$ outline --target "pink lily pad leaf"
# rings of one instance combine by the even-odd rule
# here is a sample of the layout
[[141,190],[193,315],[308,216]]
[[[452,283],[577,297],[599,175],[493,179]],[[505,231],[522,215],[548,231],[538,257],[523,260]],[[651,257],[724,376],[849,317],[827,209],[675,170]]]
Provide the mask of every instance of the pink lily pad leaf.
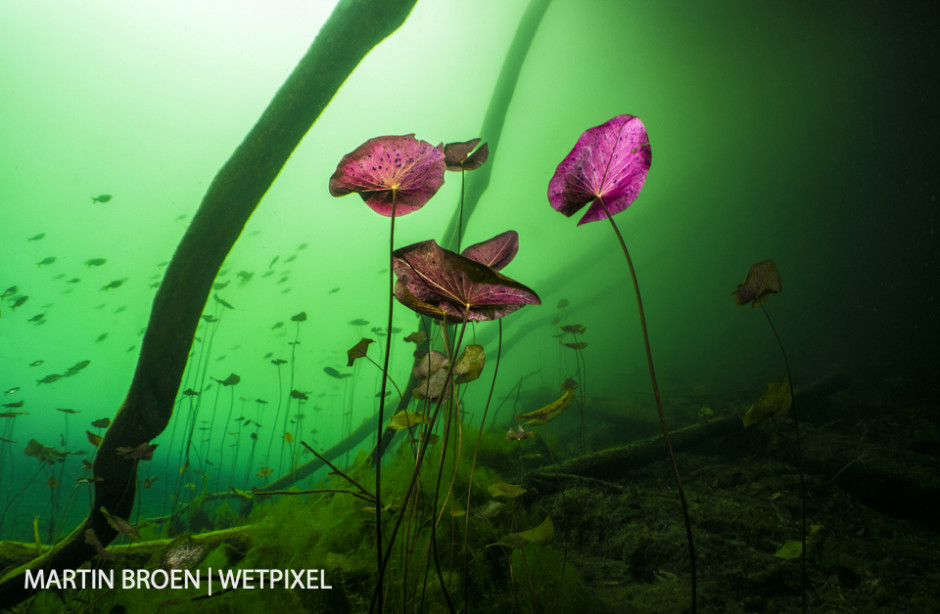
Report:
[[393,269],[398,278],[396,284],[395,295],[405,306],[435,318],[452,321],[481,321],[497,319],[515,311],[527,304],[541,304],[538,295],[528,287],[497,272],[484,264],[442,248],[433,239],[403,247],[393,252]]
[[429,143],[415,138],[414,134],[398,136],[383,136],[370,139],[342,158],[329,182],[330,194],[338,197],[354,192],[359,194],[368,206],[381,215],[391,217],[393,210],[396,217],[415,211],[425,205],[443,184],[445,165],[443,152]]
[[463,250],[461,255],[472,260],[482,263],[497,271],[505,267],[515,256],[518,251],[519,245],[518,232],[510,230],[500,234],[488,240],[470,246]]
[[455,171],[466,170],[473,170],[480,167],[485,162],[488,157],[488,144],[484,143],[479,149],[473,151],[481,139],[477,138],[469,141],[449,143],[443,146],[443,150],[445,157],[445,161],[447,170]]
[[612,215],[624,210],[637,198],[645,182],[651,163],[651,152],[647,131],[641,120],[633,115],[620,115],[599,126],[589,129],[583,133],[572,150],[557,167],[548,187],[548,196],[551,207],[569,217],[588,204],[592,203],[578,225],[607,218],[604,209]]

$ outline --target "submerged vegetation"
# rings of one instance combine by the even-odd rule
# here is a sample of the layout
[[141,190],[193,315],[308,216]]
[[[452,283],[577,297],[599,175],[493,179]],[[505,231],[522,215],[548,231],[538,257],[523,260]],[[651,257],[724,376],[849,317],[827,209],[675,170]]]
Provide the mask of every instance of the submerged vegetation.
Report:
[[[652,348],[663,324],[648,325],[636,269],[614,216],[637,202],[651,166],[651,140],[640,117],[623,113],[585,131],[555,169],[543,168],[549,206],[568,217],[588,207],[579,224],[608,220],[628,267],[610,265],[606,276],[634,292],[638,313],[591,320],[587,298],[530,278],[539,238],[473,216],[474,206],[499,151],[499,134],[511,95],[496,94],[480,138],[436,144],[411,134],[378,136],[333,147],[342,152],[332,177],[319,177],[318,206],[350,207],[357,193],[378,233],[388,223],[387,252],[346,267],[343,280],[324,279],[318,295],[344,304],[341,318],[323,318],[316,303],[296,306],[248,326],[237,316],[249,295],[283,296],[336,261],[313,238],[244,267],[226,260],[249,217],[319,113],[362,56],[402,24],[414,1],[348,3],[331,21],[211,186],[174,255],[147,283],[112,270],[115,259],[39,255],[28,264],[40,276],[56,270],[56,288],[93,295],[115,319],[126,309],[112,302],[135,285],[156,290],[148,326],[140,332],[139,362],[120,410],[92,408],[73,398],[47,407],[32,399],[99,376],[99,355],[28,357],[21,366],[36,380],[8,384],[0,421],[0,607],[25,612],[289,611],[294,612],[641,612],[870,611],[925,612],[940,556],[924,546],[937,527],[939,425],[897,386],[879,399],[838,372],[794,389],[791,364],[764,302],[783,288],[773,260],[756,263],[733,293],[736,304],[761,308],[783,355],[785,374],[728,392],[668,385],[668,366],[656,371]],[[57,316],[50,303],[30,317],[17,310],[46,302],[21,279],[2,294],[3,316],[43,327]],[[451,212],[451,224],[408,243],[395,236],[427,207]],[[249,369],[233,365],[228,335],[264,340]],[[135,589],[69,583],[65,572],[78,569],[96,578],[135,576]],[[121,332],[80,330],[85,346],[104,352]],[[527,43],[512,48],[500,86],[511,91]],[[616,398],[596,382],[598,366],[617,374]],[[535,0],[525,18],[531,38],[547,3]],[[460,171],[459,200],[442,197],[445,178]],[[102,210],[125,201],[103,193],[82,204]],[[630,390],[625,373],[642,360],[642,390]],[[519,338],[539,339],[546,350],[519,350]],[[168,588],[162,581],[196,577],[206,581]],[[617,349],[613,357],[595,354],[607,337]],[[24,422],[39,419],[43,430],[23,436]],[[23,238],[46,249],[46,231]],[[340,40],[351,45],[350,57],[336,58]],[[298,587],[290,571],[317,580]],[[585,127],[563,125],[572,136]]]

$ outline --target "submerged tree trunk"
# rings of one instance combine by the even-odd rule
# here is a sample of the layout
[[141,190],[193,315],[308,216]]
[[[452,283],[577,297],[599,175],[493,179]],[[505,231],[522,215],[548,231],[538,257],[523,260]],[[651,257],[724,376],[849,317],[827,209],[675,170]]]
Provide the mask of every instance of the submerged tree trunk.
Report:
[[84,537],[91,530],[102,544],[108,544],[116,535],[101,513],[102,508],[125,519],[131,514],[136,488],[137,461],[118,453],[120,447],[132,448],[148,443],[163,431],[170,419],[197,325],[217,272],[258,203],[273,182],[286,161],[348,75],[374,46],[397,29],[408,15],[417,0],[341,0],[306,53],[274,97],[264,113],[214,179],[174,255],[155,298],[136,371],[125,400],[101,443],[94,465],[94,475],[103,479],[95,484],[94,500],[88,518],[50,552],[6,574],[0,580],[0,605],[12,607],[37,591],[25,587],[24,576],[27,569],[75,569],[96,554]]

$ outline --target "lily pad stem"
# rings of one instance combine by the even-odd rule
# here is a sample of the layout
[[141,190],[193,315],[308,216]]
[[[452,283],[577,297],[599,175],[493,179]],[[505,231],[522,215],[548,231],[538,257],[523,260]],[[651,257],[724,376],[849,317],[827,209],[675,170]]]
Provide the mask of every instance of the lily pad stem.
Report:
[[637,301],[639,317],[641,326],[651,382],[664,437],[676,482],[683,514],[689,550],[692,587],[692,602],[691,612],[695,614],[697,601],[696,563],[693,538],[687,503],[676,458],[670,438],[664,412],[662,400],[655,372],[651,349],[641,296],[635,269],[621,233],[602,199],[598,199],[617,236],[630,271]]

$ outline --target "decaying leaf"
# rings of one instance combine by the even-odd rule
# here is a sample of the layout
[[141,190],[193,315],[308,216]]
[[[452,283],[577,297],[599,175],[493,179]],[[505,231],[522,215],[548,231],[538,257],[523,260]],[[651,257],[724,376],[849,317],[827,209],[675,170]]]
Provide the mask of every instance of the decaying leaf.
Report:
[[403,410],[393,415],[389,421],[388,428],[395,430],[401,430],[408,429],[421,424],[430,424],[430,419],[420,412],[409,412]]
[[154,451],[159,444],[151,444],[147,442],[142,442],[133,448],[125,447],[117,447],[116,449],[117,453],[127,459],[152,460]]
[[744,283],[738,285],[732,293],[735,297],[735,301],[738,306],[742,306],[748,303],[752,303],[752,309],[766,301],[770,294],[774,294],[780,292],[782,288],[780,275],[773,260],[770,259],[751,265]]
[[509,484],[496,479],[496,481],[486,487],[491,496],[496,497],[516,498],[529,491],[521,486]]
[[284,441],[289,444],[294,442],[294,438],[293,434],[289,432],[285,432],[283,436]]
[[512,548],[521,549],[530,544],[543,545],[548,545],[553,541],[555,534],[555,527],[551,517],[546,517],[545,521],[536,527],[522,532],[509,534],[501,538],[498,543]]
[[505,507],[505,504],[494,500],[490,500],[485,503],[473,509],[470,513],[474,516],[483,519],[488,519],[492,517],[502,509]]
[[59,484],[59,482],[54,476],[50,476],[47,481],[46,484],[50,489],[58,488]]
[[96,447],[100,446],[101,442],[104,441],[102,437],[98,435],[86,430],[86,435],[89,441],[92,445]]
[[589,343],[583,342],[561,342],[561,345],[573,349],[577,350],[581,350],[587,347]]
[[101,418],[103,419],[94,420],[91,424],[93,427],[100,428],[107,428],[110,424],[110,418]]
[[103,505],[100,510],[109,525],[116,531],[135,541],[139,540],[140,536],[136,529],[126,520],[110,513]]
[[767,388],[758,401],[752,405],[742,419],[745,428],[753,424],[772,418],[785,415],[792,404],[792,399],[788,378],[778,382],[771,382],[767,384]]
[[351,367],[356,359],[366,356],[368,345],[375,341],[364,337],[347,351],[348,358],[347,367]]
[[582,325],[578,324],[574,324],[572,325],[564,325],[560,326],[561,330],[566,333],[577,334],[584,334],[587,328]]
[[433,373],[444,367],[448,366],[448,360],[444,354],[436,350],[432,350],[423,356],[413,370],[414,377],[423,378],[427,378]]
[[265,466],[258,471],[257,475],[256,473],[257,477],[266,477],[272,474],[273,473],[273,469],[269,467]]
[[510,427],[505,435],[505,439],[512,441],[513,440],[519,441],[526,439],[534,438],[535,435],[534,432],[524,430],[522,425],[520,423],[515,431]]
[[422,331],[415,331],[404,337],[404,341],[419,344],[426,342],[428,336]]
[[789,540],[775,552],[774,556],[780,558],[787,560],[791,560],[800,558],[802,551],[802,542],[799,540]]
[[105,549],[95,534],[94,529],[87,529],[84,533],[86,543],[87,543],[95,548],[97,556],[103,560],[110,561],[115,559],[114,555]]
[[482,371],[485,360],[484,350],[482,346],[474,344],[466,345],[464,350],[458,358],[454,365],[453,372],[457,376],[456,383],[461,384],[477,379]]
[[435,400],[443,394],[447,383],[447,369],[438,369],[429,377],[418,382],[412,391],[412,396],[416,399],[422,400],[426,399]]
[[516,421],[524,421],[527,426],[538,426],[546,424],[558,416],[559,414],[570,406],[575,396],[572,389],[566,389],[562,397],[548,405],[535,411],[515,417]]

